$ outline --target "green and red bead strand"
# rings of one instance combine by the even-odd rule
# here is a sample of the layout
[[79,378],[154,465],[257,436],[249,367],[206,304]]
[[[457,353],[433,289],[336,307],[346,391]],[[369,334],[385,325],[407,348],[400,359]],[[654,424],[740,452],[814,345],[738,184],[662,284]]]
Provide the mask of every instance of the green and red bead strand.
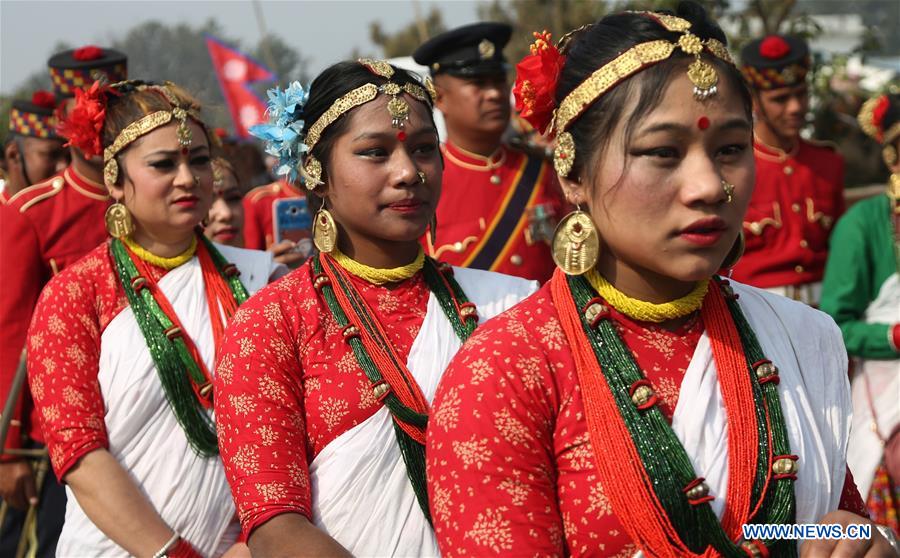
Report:
[[[694,552],[702,552],[710,544],[725,556],[746,556],[746,547],[730,540],[708,503],[711,499],[703,479],[697,476],[683,447],[656,405],[652,387],[639,370],[630,352],[621,340],[602,302],[584,278],[570,277],[568,282],[577,307],[582,309],[584,331],[593,349],[609,387],[653,485],[653,489],[684,544]],[[748,359],[762,354],[756,339],[741,331],[742,315],[738,306],[731,304],[728,308],[741,335],[742,345],[752,345],[744,350]],[[768,440],[768,412],[757,410],[757,430],[763,440]],[[754,492],[762,490],[759,478],[764,476],[768,460],[759,460],[754,481]],[[772,499],[781,506],[791,506],[784,500],[794,500],[792,491],[777,495]],[[759,407],[771,408],[771,400],[761,401],[754,386],[754,403]],[[748,372],[756,378],[755,370],[748,364]],[[792,549],[786,548],[784,554],[789,555]],[[780,444],[776,444],[775,452],[780,450]],[[779,407],[776,393],[775,405]],[[781,427],[784,432],[783,418]]]

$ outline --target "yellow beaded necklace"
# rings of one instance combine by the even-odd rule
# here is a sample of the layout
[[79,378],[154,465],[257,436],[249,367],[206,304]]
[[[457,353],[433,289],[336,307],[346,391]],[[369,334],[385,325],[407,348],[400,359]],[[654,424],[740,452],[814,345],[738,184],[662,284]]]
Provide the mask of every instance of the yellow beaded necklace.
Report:
[[686,316],[698,310],[701,306],[709,285],[709,280],[700,281],[692,291],[685,296],[666,303],[657,304],[639,300],[628,296],[617,289],[611,284],[596,270],[591,270],[585,276],[592,287],[615,309],[626,316],[635,320],[658,323]]
[[154,254],[138,244],[130,237],[124,237],[120,239],[128,248],[132,252],[140,259],[153,265],[168,270],[170,270],[180,266],[192,259],[195,254],[198,244],[196,236],[193,236],[189,247],[182,253],[173,257],[166,258]]
[[391,282],[397,282],[410,278],[423,268],[424,262],[424,251],[420,248],[417,256],[414,261],[406,265],[400,267],[388,269],[380,269],[368,266],[360,263],[347,256],[335,248],[330,254],[335,261],[348,272],[369,282],[376,285],[380,285]]

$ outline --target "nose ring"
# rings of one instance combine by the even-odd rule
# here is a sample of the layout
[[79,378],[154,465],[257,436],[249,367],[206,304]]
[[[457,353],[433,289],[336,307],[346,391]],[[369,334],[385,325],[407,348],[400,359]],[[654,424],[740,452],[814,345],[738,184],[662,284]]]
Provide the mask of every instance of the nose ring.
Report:
[[201,178],[197,175],[193,175],[194,186],[198,186],[200,183]]
[[417,171],[417,175],[422,184],[425,185],[427,184],[427,176],[425,172],[423,171]]
[[732,203],[734,191],[736,187],[732,184],[722,179],[721,184],[724,192],[726,196],[726,203]]

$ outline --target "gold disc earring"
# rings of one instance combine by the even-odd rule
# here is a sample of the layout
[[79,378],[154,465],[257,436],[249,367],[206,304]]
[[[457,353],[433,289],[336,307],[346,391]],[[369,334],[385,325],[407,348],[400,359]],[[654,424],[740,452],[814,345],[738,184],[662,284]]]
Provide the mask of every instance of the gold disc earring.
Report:
[[336,248],[338,231],[335,223],[329,211],[323,207],[316,213],[313,228],[313,240],[314,244],[320,253],[330,253]]
[[581,275],[593,268],[598,260],[600,249],[599,235],[591,218],[579,208],[570,213],[560,221],[554,233],[552,241],[552,256],[557,266],[569,275]]
[[130,236],[134,231],[134,226],[129,210],[122,204],[117,202],[108,207],[105,213],[105,225],[108,232],[112,237],[119,239]]
[[735,266],[743,255],[745,250],[745,239],[743,230],[741,230],[738,237],[735,241],[732,247],[726,256],[721,266],[724,269],[730,269]]

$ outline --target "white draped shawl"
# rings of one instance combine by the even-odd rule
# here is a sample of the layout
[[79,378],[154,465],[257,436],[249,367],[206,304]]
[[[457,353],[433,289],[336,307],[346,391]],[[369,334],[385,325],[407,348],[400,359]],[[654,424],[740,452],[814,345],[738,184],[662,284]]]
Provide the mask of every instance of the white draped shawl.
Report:
[[[889,436],[894,426],[900,423],[900,359],[888,360],[875,360],[859,360],[860,366],[852,384],[853,417],[848,457],[849,466],[864,500],[868,497],[875,472],[882,460],[884,448],[878,435],[871,428],[873,420],[873,406],[877,420],[878,433],[885,437]],[[869,323],[900,324],[900,278],[895,272],[882,285],[876,298],[866,310],[864,320]]]
[[[337,437],[316,456],[309,468],[312,491],[312,515],[314,523],[356,556],[407,557],[440,556],[432,529],[420,508],[407,475],[388,410],[383,407],[367,420]],[[428,400],[432,400],[443,372],[462,344],[433,294],[428,299],[426,316],[410,351],[407,366]],[[537,283],[496,273],[454,267],[455,278],[470,301],[476,304],[480,322],[499,314],[536,290]]]
[[[131,308],[127,307],[114,317],[101,334],[98,378],[103,399],[110,452],[131,476],[165,522],[187,540],[204,556],[219,556],[234,543],[240,531],[228,483],[219,457],[203,458],[194,452],[167,401],[153,360]],[[186,331],[195,343],[208,369],[213,372],[214,350],[212,329],[199,261],[195,256],[191,261],[167,273],[159,282],[160,288],[172,305]],[[99,530],[81,508],[72,490],[66,486],[68,500],[64,525],[57,547],[57,555],[69,557],[106,556],[128,556],[127,552]],[[250,294],[264,286],[276,268],[269,253],[215,245],[223,256],[241,270],[241,279]]]
[[[798,523],[815,523],[825,514],[838,508],[847,467],[846,456],[851,414],[846,352],[839,329],[830,317],[801,303],[732,281],[740,305],[759,341],[764,355],[778,367],[780,378],[778,390],[792,453],[798,455],[799,476],[794,483]],[[715,499],[710,503],[718,517],[723,515],[728,479],[727,419],[708,335],[703,333],[681,384],[678,402],[673,414],[672,428],[683,445],[698,476],[704,477]]]

